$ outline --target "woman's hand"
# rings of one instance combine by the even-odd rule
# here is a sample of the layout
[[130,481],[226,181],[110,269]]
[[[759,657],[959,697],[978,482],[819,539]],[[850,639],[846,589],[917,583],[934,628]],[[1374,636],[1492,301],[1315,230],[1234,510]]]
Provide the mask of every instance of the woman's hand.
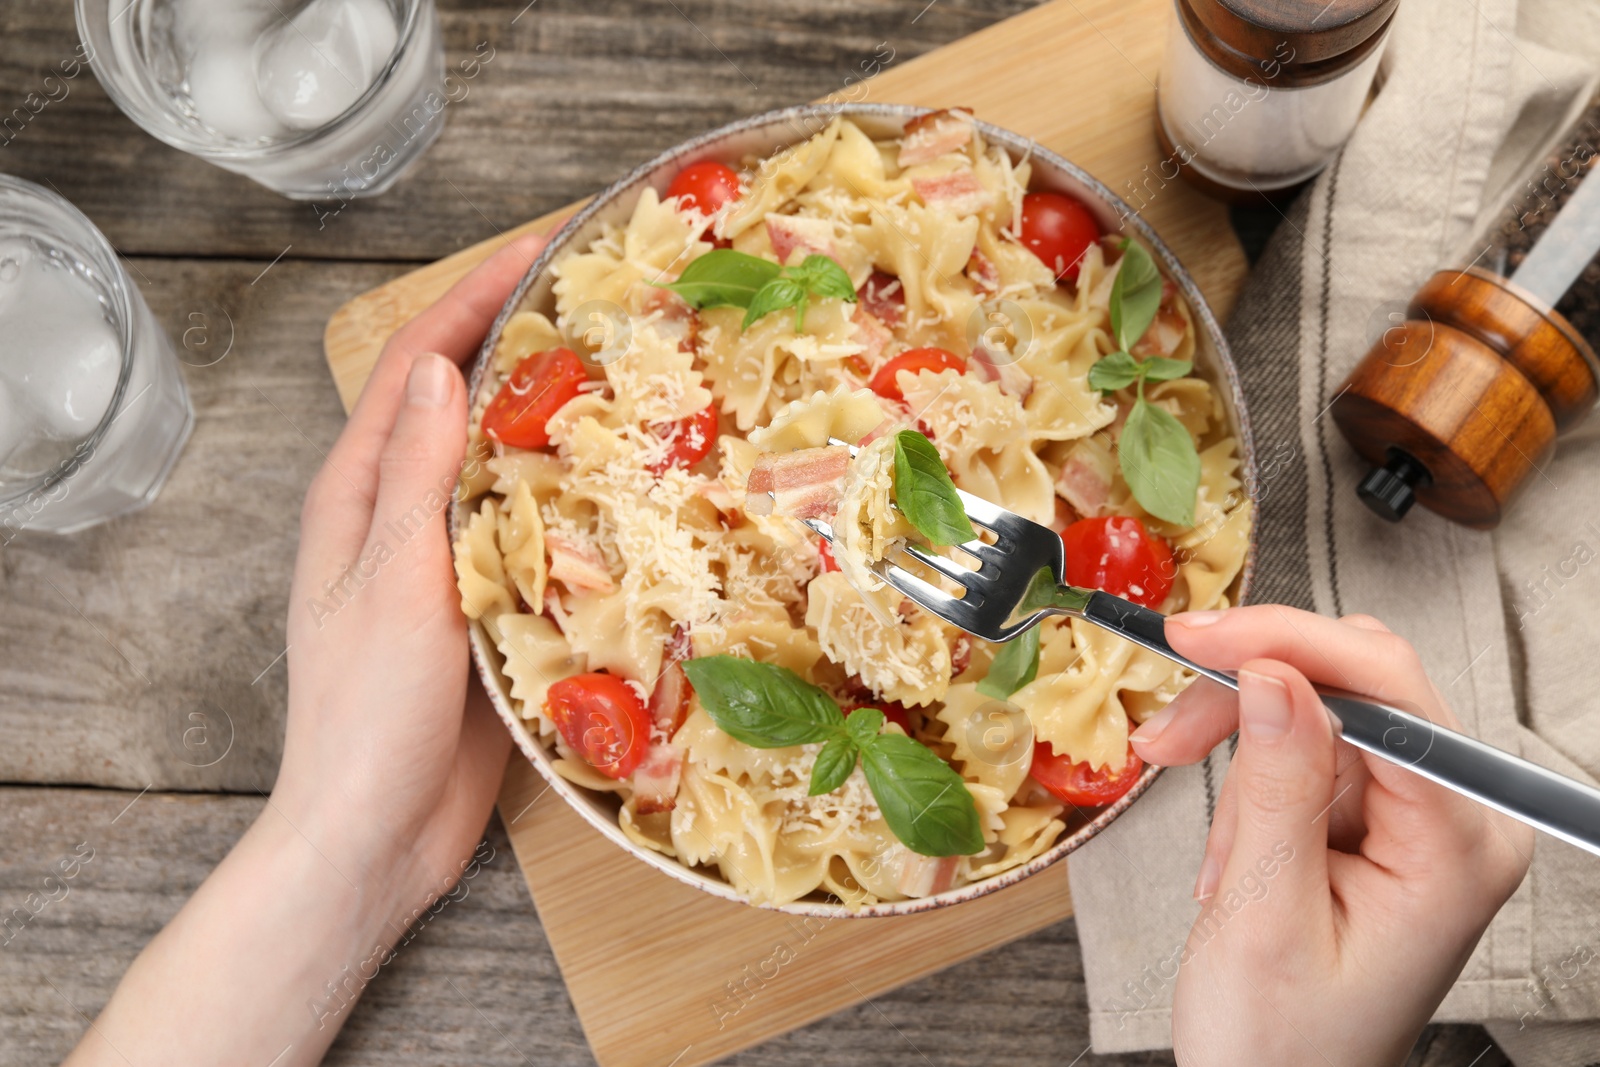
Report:
[[527,237],[494,256],[388,341],[338,441],[305,496],[288,625],[289,706],[285,751],[272,803],[313,839],[325,834],[353,863],[383,877],[419,886],[439,884],[472,851],[496,797],[511,739],[475,684],[469,702],[467,635],[454,575],[445,517],[466,447],[467,397],[459,365],[476,353],[496,314],[543,244]]
[[1326,618],[1274,605],[1177,615],[1167,620],[1166,637],[1178,652],[1210,667],[1239,671],[1239,694],[1202,679],[1132,735],[1139,756],[1162,766],[1194,763],[1237,729],[1240,738],[1219,800],[1195,891],[1202,909],[1189,936],[1175,994],[1172,1034],[1178,1062],[1185,1065],[1325,1063],[1335,1067],[1401,1064],[1493,917],[1523,879],[1531,853],[1533,833],[1527,827],[1338,739],[1335,724],[1311,687],[1312,681],[1366,694],[1456,730],[1459,726],[1409,644],[1369,617]]
[[367,985],[393,957],[397,939],[463,877],[497,794],[510,740],[475,684],[469,697],[467,637],[453,575],[445,512],[465,449],[467,400],[459,365],[476,351],[495,316],[542,246],[538,238],[523,238],[495,255],[388,342],[342,434],[306,496],[288,625],[289,708],[284,756],[271,799],[255,823],[161,933],[143,950],[68,1063],[261,1064],[288,1067],[317,1063]]

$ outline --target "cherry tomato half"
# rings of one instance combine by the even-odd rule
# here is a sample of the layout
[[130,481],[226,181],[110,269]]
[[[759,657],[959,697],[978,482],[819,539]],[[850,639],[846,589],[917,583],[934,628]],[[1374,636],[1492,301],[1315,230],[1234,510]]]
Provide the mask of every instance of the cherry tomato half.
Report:
[[586,673],[559,680],[550,686],[545,699],[545,708],[570,747],[601,774],[616,779],[626,778],[638,766],[651,742],[651,720],[644,704],[633,689],[621,678],[602,673]]
[[829,542],[823,538],[818,540],[818,550],[820,561],[820,573],[839,572],[840,568],[833,554]]
[[671,467],[690,468],[710,453],[715,442],[718,416],[715,402],[701,412],[673,423],[651,427],[655,433],[671,442],[663,459],[651,467],[652,473],[659,475]]
[[902,371],[918,372],[926,370],[936,372],[951,369],[964,372],[966,368],[966,361],[950,351],[936,347],[924,347],[907,350],[893,357],[882,366],[869,382],[869,389],[887,399],[904,400],[904,395],[896,376]]
[[678,198],[680,209],[694,210],[704,215],[712,215],[724,204],[737,199],[741,193],[738,174],[731,168],[719,162],[707,160],[692,164],[680,171],[673,179],[666,192],[666,198]]
[[1100,236],[1099,227],[1090,211],[1077,200],[1058,193],[1041,192],[1025,194],[1021,214],[1021,242],[1056,273],[1057,280],[1076,281],[1081,260],[1086,251]]
[[1127,516],[1111,516],[1078,520],[1062,531],[1066,560],[1066,579],[1070,585],[1102,590],[1152,609],[1159,607],[1171,589],[1176,571],[1171,547],[1161,538],[1150,534],[1139,519]]
[[1030,774],[1046,791],[1065,803],[1080,807],[1098,807],[1108,805],[1123,796],[1141,776],[1144,764],[1129,746],[1123,768],[1096,770],[1086,762],[1072,763],[1066,757],[1058,756],[1047,742],[1036,741]]
[[911,735],[911,723],[909,711],[901,704],[897,702],[886,702],[878,701],[851,705],[844,708],[843,712],[846,718],[859,709],[865,707],[875,708],[884,714],[886,720],[898,724],[907,735]]
[[551,442],[546,423],[554,413],[579,393],[580,387],[589,380],[582,362],[569,348],[560,347],[529,355],[518,364],[510,377],[487,407],[482,420],[483,431],[489,438],[514,447],[529,449],[543,448]]

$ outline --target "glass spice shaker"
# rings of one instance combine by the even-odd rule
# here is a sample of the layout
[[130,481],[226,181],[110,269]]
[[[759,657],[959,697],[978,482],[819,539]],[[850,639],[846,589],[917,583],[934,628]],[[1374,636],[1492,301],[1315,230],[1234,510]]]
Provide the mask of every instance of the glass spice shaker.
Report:
[[1232,201],[1290,192],[1324,168],[1353,130],[1371,86],[1398,0],[1177,0],[1158,87],[1157,134],[1164,154],[1159,175],[1168,181],[1179,174],[1209,194]]

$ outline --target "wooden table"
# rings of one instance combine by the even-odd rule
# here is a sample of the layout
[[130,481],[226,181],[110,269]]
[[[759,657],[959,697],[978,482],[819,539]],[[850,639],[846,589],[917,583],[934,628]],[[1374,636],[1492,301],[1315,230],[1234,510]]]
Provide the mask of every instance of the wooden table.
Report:
[[[152,140],[116,111],[88,71],[46,84],[78,47],[70,6],[62,0],[11,0],[0,8],[0,119],[47,89],[53,99],[21,126],[0,127],[0,170],[59,189],[106,233],[183,353],[198,424],[162,498],[148,511],[68,539],[20,534],[0,550],[0,915],[22,906],[60,857],[85,841],[96,851],[67,894],[0,942],[0,1065],[54,1062],[74,1044],[139,949],[179,907],[260,810],[278,764],[285,702],[284,627],[301,495],[344,420],[319,349],[324,322],[341,302],[394,276],[591,192],[669,144],[737,116],[826,95],[883,43],[902,61],[1030,6],[1029,0],[536,0],[495,6],[440,0],[449,61],[492,55],[449,111],[446,132],[416,170],[382,199],[332,209],[292,203]],[[335,1064],[593,1063],[500,826],[489,829],[500,852],[463,901],[444,910],[370,987],[328,1057]],[[1081,957],[1070,921],[736,1057],[739,1065],[1120,1065],[1172,1063],[1170,1054],[1098,1057],[1088,1049]],[[1505,1064],[1476,1026],[1430,1029],[1413,1064]]]

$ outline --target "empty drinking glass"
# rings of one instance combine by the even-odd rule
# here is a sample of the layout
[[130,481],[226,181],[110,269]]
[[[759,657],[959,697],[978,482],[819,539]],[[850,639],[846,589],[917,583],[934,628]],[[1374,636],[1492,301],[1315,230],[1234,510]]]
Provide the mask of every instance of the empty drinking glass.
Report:
[[193,426],[193,414],[171,345],[99,230],[66,200],[32,183],[0,174],[0,542],[21,528],[71,532],[140,508],[154,499]]
[[391,186],[437,137],[444,122],[444,60],[434,0],[75,0],[79,30],[98,78],[115,103],[148,133],[173,146],[248,177],[285,196],[303,200],[341,200],[378,194]]

